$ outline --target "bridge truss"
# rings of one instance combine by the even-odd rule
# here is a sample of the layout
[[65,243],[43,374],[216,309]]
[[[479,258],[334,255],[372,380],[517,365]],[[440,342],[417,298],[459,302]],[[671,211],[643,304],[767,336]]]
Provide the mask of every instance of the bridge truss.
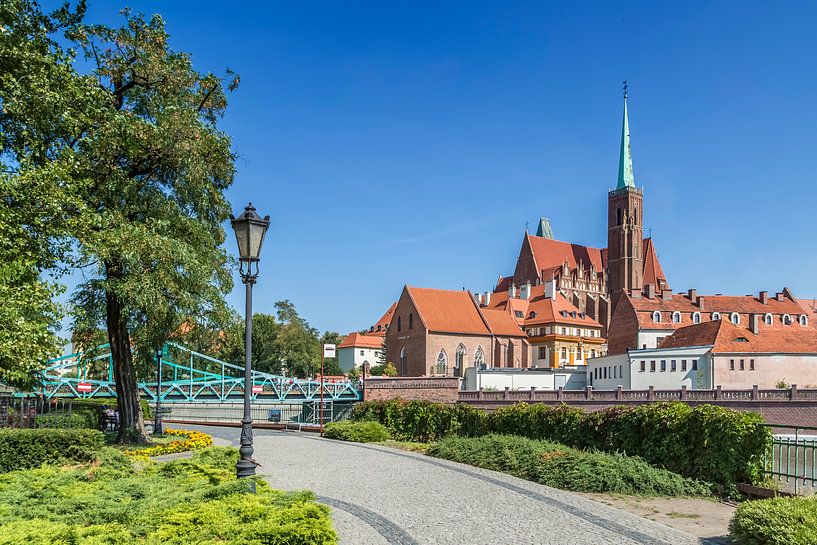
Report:
[[[139,381],[137,385],[143,398],[155,402],[159,396],[162,403],[216,403],[242,400],[244,393],[244,368],[191,350],[179,344],[166,342],[158,366],[161,379],[161,390],[156,381]],[[112,357],[109,346],[105,344],[88,354],[76,353],[49,360],[43,374],[42,386],[35,392],[49,398],[103,398],[116,396]],[[280,376],[252,370],[252,400],[273,403],[311,401],[321,399],[321,381]],[[360,392],[354,384],[348,381],[328,381],[323,384],[323,396],[326,401],[355,401],[360,399]],[[154,358],[152,375],[156,376],[157,363]]]

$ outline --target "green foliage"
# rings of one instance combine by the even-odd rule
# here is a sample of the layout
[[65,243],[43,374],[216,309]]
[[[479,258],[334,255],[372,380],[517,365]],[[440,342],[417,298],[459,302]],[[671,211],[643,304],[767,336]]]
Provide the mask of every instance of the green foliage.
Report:
[[428,442],[451,436],[480,436],[492,433],[517,435],[533,439],[552,441],[579,448],[622,453],[639,457],[656,466],[693,478],[717,484],[730,494],[737,482],[756,482],[761,478],[762,458],[771,446],[771,431],[759,425],[764,420],[757,413],[736,411],[710,405],[703,405],[693,408],[681,402],[645,404],[635,408],[615,407],[602,411],[587,413],[567,406],[549,407],[542,404],[518,404],[488,413],[465,405],[449,405],[418,401],[393,400],[385,402],[368,402],[356,405],[351,416],[353,420],[375,420],[385,425],[396,439]]
[[82,545],[122,545],[136,543],[158,544],[162,543],[216,545],[274,543],[300,545],[328,545],[338,543],[327,508],[316,503],[310,492],[286,493],[270,489],[263,480],[256,481],[257,494],[246,494],[247,482],[235,479],[234,464],[238,454],[235,449],[212,448],[200,452],[192,458],[160,464],[150,464],[138,472],[119,454],[105,453],[101,464],[68,468],[48,467],[0,475],[0,544],[35,543],[76,543]]
[[326,426],[324,435],[328,438],[345,441],[365,443],[385,441],[390,439],[390,433],[383,425],[377,422],[369,421],[362,421],[358,422],[348,421],[330,423]]
[[707,496],[711,494],[709,487],[698,481],[686,478],[669,471],[651,466],[639,458],[616,454],[577,450],[555,443],[533,440],[517,436],[492,434],[476,438],[449,437],[431,445],[426,453],[432,456],[502,472],[553,487],[571,491],[654,496]]
[[738,545],[817,545],[817,497],[790,497],[745,502],[739,505],[729,525],[730,533]]
[[389,362],[383,364],[378,364],[370,367],[369,372],[370,376],[383,376],[394,377],[398,375],[396,368],[393,363]]
[[46,463],[55,463],[67,461],[86,462],[95,460],[104,446],[104,437],[101,431],[82,429],[6,429],[0,430],[0,472],[6,472],[37,467]]

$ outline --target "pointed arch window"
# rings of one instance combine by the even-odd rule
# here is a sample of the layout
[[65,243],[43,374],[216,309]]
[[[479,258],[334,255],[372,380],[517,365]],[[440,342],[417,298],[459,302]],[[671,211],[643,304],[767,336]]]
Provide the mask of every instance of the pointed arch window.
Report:
[[475,352],[474,359],[474,367],[479,368],[485,368],[485,358],[483,350],[481,346],[478,346]]
[[456,350],[455,361],[455,376],[461,376],[463,370],[465,366],[465,361],[466,349],[464,345],[460,343]]
[[[407,352],[405,347],[403,347],[400,352],[400,356],[401,374],[403,376],[408,376],[407,369]],[[399,325],[398,326],[399,331]]]
[[699,324],[701,321],[701,316],[700,312],[694,312],[692,315],[692,320],[694,324]]
[[772,325],[773,323],[773,317],[771,313],[766,313],[764,316],[764,324],[767,325]]
[[431,374],[436,375],[447,375],[447,356],[445,350],[442,348],[438,354],[437,360],[433,368]]
[[413,313],[410,313],[409,316],[409,322],[408,327],[409,329],[413,329]]
[[398,315],[397,324],[397,331],[400,332],[402,328],[401,319],[400,315],[399,317]]

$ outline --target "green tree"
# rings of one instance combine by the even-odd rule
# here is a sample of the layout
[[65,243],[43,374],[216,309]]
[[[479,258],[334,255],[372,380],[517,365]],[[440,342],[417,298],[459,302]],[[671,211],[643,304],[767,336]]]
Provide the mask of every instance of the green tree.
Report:
[[119,442],[145,439],[131,341],[136,347],[137,360],[149,364],[153,350],[185,321],[217,325],[229,315],[223,296],[232,286],[228,257],[222,246],[225,237],[222,225],[231,210],[223,194],[234,178],[234,161],[229,138],[215,126],[226,107],[226,92],[236,87],[238,80],[228,72],[229,81],[194,70],[189,54],[172,51],[163,20],[157,14],[148,19],[125,10],[126,23],[119,29],[98,25],[76,25],[69,35],[94,65],[93,75],[101,95],[98,119],[89,130],[75,158],[74,177],[85,181],[80,194],[84,208],[75,238],[79,258],[89,278],[79,286],[71,298],[75,329],[81,331],[105,325],[111,347],[120,421]]
[[318,339],[318,332],[307,323],[297,312],[293,304],[288,300],[282,300],[275,303],[280,328],[276,343],[281,359],[284,363],[288,374],[302,378],[316,375],[319,370],[320,358],[320,343]]
[[[253,315],[252,368],[258,371],[274,374],[282,374],[282,361],[277,340],[280,326],[273,315],[257,313]],[[244,319],[235,315],[224,331],[218,349],[215,353],[219,359],[238,365],[243,365],[245,360],[244,341],[245,324]]]

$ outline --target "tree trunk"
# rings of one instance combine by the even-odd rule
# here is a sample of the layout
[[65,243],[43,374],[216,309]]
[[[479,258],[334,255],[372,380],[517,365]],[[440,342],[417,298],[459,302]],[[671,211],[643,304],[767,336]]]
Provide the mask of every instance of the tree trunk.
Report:
[[112,358],[119,416],[119,428],[117,438],[117,442],[121,444],[134,442],[142,444],[147,442],[133,362],[130,340],[126,323],[122,315],[122,306],[118,297],[114,293],[106,292],[107,322],[107,330]]

